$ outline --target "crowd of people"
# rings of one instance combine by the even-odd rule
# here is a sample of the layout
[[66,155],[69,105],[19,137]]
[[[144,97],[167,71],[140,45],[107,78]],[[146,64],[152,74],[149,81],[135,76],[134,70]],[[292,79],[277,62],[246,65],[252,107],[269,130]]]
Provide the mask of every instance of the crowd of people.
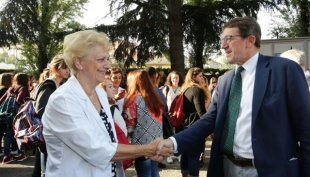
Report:
[[[124,177],[126,169],[123,165],[124,160],[134,159],[134,168],[138,177],[159,177],[159,168],[164,157],[168,163],[174,163],[172,156],[178,156],[182,177],[198,177],[202,154],[204,153],[206,137],[212,134],[213,139],[208,176],[213,177],[243,176],[256,177],[310,176],[310,122],[309,97],[310,75],[305,66],[304,53],[297,50],[291,50],[282,56],[296,62],[278,57],[269,57],[259,54],[261,32],[256,20],[251,17],[237,17],[224,24],[220,47],[225,50],[228,63],[236,65],[234,69],[217,78],[213,77],[208,80],[202,68],[194,67],[190,68],[183,79],[183,75],[176,71],[171,71],[168,76],[152,67],[130,71],[125,75],[121,68],[111,67],[109,56],[111,45],[107,36],[103,33],[92,30],[79,31],[66,36],[64,40],[63,51],[52,59],[49,68],[44,69],[37,83],[25,73],[18,73],[13,76],[9,73],[0,74],[0,104],[11,94],[15,94],[17,105],[23,104],[26,97],[35,98],[35,108],[36,116],[41,119],[44,127],[43,132],[45,144],[35,149],[35,162],[32,177],[44,176],[48,177],[75,176],[101,176]],[[24,150],[17,148],[12,123],[0,124],[0,142],[4,134],[4,150],[2,164],[25,160],[27,156]],[[173,100],[180,94],[184,95],[184,110],[185,118],[181,126],[173,128],[174,135],[162,138],[166,128],[163,114],[169,113]],[[118,129],[127,138],[130,144],[121,144]]]

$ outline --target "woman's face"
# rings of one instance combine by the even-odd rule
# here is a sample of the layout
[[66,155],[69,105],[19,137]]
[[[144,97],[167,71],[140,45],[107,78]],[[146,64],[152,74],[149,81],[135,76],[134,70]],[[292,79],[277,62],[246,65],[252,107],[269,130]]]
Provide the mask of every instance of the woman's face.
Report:
[[213,79],[215,80],[212,80],[212,88],[214,89],[217,85],[217,80]]
[[201,71],[198,75],[194,76],[193,77],[193,81],[194,79],[197,83],[201,84],[204,80],[202,72]]
[[65,79],[69,77],[70,71],[68,67],[62,67],[56,70],[56,75],[62,79],[64,79],[65,77]]
[[177,86],[178,86],[179,80],[179,75],[177,74],[171,74],[171,79],[172,85]]
[[122,74],[120,73],[115,73],[117,74],[112,74],[111,77],[112,83],[113,81],[113,86],[116,88],[118,88],[122,80]]
[[206,83],[204,78],[202,78],[202,81],[201,79],[200,84],[204,87],[206,87]]
[[110,80],[106,80],[105,82],[106,84],[106,88],[105,89],[107,93],[108,98],[114,98],[117,93],[117,88],[116,90],[113,86],[113,84]]
[[103,48],[102,46],[98,45],[97,45],[92,49],[92,53],[84,59],[81,60],[81,66],[80,70],[79,68],[77,69],[81,71],[79,71],[83,77],[88,79],[95,85],[97,85],[105,80],[105,72],[110,68],[109,55],[108,51]]

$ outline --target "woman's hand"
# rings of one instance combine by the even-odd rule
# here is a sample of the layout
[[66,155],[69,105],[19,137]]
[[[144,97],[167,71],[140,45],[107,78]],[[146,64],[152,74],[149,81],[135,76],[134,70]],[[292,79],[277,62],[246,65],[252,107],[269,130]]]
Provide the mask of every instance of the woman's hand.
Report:
[[115,95],[115,100],[119,100],[123,98],[124,98],[124,97],[126,93],[127,92],[123,89],[124,90],[120,90],[118,94]]

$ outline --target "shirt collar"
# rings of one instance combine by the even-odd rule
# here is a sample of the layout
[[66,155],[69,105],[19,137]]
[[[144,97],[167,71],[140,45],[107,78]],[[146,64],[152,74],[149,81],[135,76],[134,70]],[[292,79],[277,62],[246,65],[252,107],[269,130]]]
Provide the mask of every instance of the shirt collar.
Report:
[[[247,72],[251,73],[255,71],[256,69],[258,59],[259,53],[258,51],[255,55],[254,55],[242,65],[242,66]],[[241,67],[238,65],[236,65],[235,68],[235,74],[238,68],[239,67]]]

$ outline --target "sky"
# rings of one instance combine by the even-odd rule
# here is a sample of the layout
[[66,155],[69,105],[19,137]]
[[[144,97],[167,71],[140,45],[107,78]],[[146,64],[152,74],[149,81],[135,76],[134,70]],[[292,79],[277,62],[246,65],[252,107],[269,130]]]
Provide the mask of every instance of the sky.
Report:
[[[84,16],[78,20],[81,23],[87,26],[88,27],[93,27],[97,24],[100,24],[105,23],[106,25],[111,24],[113,24],[113,18],[109,17],[104,18],[105,15],[108,14],[109,10],[108,4],[106,0],[90,0],[88,4],[85,7]],[[270,29],[272,21],[271,22],[272,15],[269,13],[265,11],[260,11],[258,14],[258,23],[260,24],[262,32],[262,39],[271,39],[271,37],[267,36],[269,32],[268,33],[268,29]]]

